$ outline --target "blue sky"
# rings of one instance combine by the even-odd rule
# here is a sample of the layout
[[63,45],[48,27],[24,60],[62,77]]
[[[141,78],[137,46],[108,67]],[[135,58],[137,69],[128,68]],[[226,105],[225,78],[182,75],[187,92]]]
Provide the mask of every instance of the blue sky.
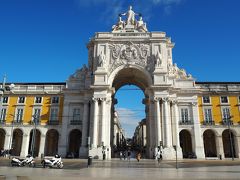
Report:
[[[0,77],[7,73],[7,82],[63,82],[77,69],[87,62],[87,53],[86,44],[96,31],[110,31],[111,27],[117,20],[117,15],[121,12],[125,12],[129,5],[133,5],[134,11],[142,13],[144,19],[147,23],[149,31],[165,31],[175,44],[173,51],[173,61],[177,63],[180,68],[185,68],[187,72],[192,74],[199,81],[239,81],[240,53],[240,13],[239,9],[240,5],[240,1],[236,0],[122,0],[17,0],[0,0]],[[127,108],[128,100],[118,104],[119,108]],[[143,108],[139,103],[135,106],[133,103],[133,109]],[[131,91],[134,97],[139,95],[134,95],[139,91]]]

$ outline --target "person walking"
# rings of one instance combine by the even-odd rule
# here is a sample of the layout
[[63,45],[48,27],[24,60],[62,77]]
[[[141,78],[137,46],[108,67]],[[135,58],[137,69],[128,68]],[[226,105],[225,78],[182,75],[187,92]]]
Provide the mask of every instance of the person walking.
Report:
[[136,156],[137,161],[139,162],[141,158],[141,153],[139,151]]
[[130,161],[131,156],[131,152],[132,151],[128,150],[127,155],[128,157],[128,161]]
[[122,151],[119,152],[120,160],[122,160],[123,155]]
[[158,164],[160,164],[160,162],[162,159],[162,154],[160,150],[158,150],[156,156],[157,161],[158,159]]

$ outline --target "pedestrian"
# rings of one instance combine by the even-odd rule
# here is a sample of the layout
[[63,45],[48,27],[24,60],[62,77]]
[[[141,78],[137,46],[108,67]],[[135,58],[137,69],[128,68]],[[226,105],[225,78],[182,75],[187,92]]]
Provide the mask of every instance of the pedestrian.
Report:
[[160,164],[160,162],[162,159],[162,154],[160,150],[159,149],[156,155],[156,159],[158,160],[158,164]]
[[124,161],[126,158],[126,153],[127,152],[123,151],[123,155]]
[[122,160],[123,153],[121,152],[123,151],[120,151],[119,156],[120,156],[120,160]]
[[137,161],[139,162],[141,158],[141,155],[139,151],[136,156]]
[[128,157],[128,161],[130,161],[131,156],[131,152],[132,151],[128,150],[127,155]]

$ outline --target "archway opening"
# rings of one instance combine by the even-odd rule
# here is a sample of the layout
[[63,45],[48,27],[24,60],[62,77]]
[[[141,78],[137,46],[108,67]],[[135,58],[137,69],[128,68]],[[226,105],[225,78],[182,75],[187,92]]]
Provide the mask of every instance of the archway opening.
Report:
[[52,129],[48,131],[46,137],[45,155],[50,156],[56,155],[58,152],[58,146],[59,134],[57,130],[53,129]]
[[74,158],[78,158],[79,156],[79,149],[81,145],[82,134],[80,130],[76,129],[75,129],[71,131],[69,135],[69,143],[68,154],[72,154]]
[[22,142],[23,134],[22,130],[18,129],[15,129],[13,132],[12,143],[12,150],[11,155],[16,156],[20,156],[22,146]]
[[5,137],[6,133],[5,133],[4,129],[0,129],[0,150],[3,150],[4,149]]
[[192,149],[192,141],[190,132],[187,130],[182,130],[179,135],[180,141],[180,146],[182,149],[183,158],[192,158],[194,155]]
[[33,154],[34,157],[37,157],[39,153],[40,144],[40,140],[41,134],[39,130],[37,129],[33,129],[32,131],[31,129],[30,136],[29,145],[28,152],[29,154]]
[[145,99],[148,98],[144,91],[151,85],[151,81],[147,74],[141,70],[133,68],[126,68],[119,71],[115,77],[112,85],[115,89],[115,94],[113,95],[111,127],[111,137],[112,157],[119,157],[120,153],[126,154],[126,150],[131,150],[133,157],[135,153],[140,152],[143,157],[147,157],[146,150],[147,152],[147,138],[149,138],[147,135],[147,123],[146,112]]
[[205,157],[217,157],[216,141],[215,135],[213,131],[211,130],[207,130],[203,133],[204,147],[205,153]]
[[235,144],[235,137],[232,131],[230,131],[227,129],[225,130],[224,130],[222,134],[223,146],[224,150],[225,158],[231,158],[233,157],[231,156],[236,157]]

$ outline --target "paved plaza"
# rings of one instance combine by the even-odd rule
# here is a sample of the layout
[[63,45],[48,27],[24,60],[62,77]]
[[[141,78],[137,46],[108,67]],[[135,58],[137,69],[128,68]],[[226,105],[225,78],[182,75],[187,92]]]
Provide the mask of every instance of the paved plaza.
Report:
[[142,160],[139,164],[136,160],[126,161],[114,160],[108,161],[94,160],[93,165],[89,168],[87,168],[87,160],[75,159],[64,159],[64,169],[52,169],[48,168],[44,169],[38,164],[36,168],[20,167],[10,167],[9,162],[5,159],[1,159],[0,164],[0,180],[9,179],[29,180],[30,179],[38,180],[43,179],[57,180],[66,179],[111,179],[115,180],[122,179],[150,179],[158,179],[240,179],[240,161],[236,161],[226,160],[225,161],[215,160],[202,161],[196,160],[190,160],[180,161],[178,164],[179,168],[177,170],[174,161],[162,161],[159,166],[158,163],[153,160]]

